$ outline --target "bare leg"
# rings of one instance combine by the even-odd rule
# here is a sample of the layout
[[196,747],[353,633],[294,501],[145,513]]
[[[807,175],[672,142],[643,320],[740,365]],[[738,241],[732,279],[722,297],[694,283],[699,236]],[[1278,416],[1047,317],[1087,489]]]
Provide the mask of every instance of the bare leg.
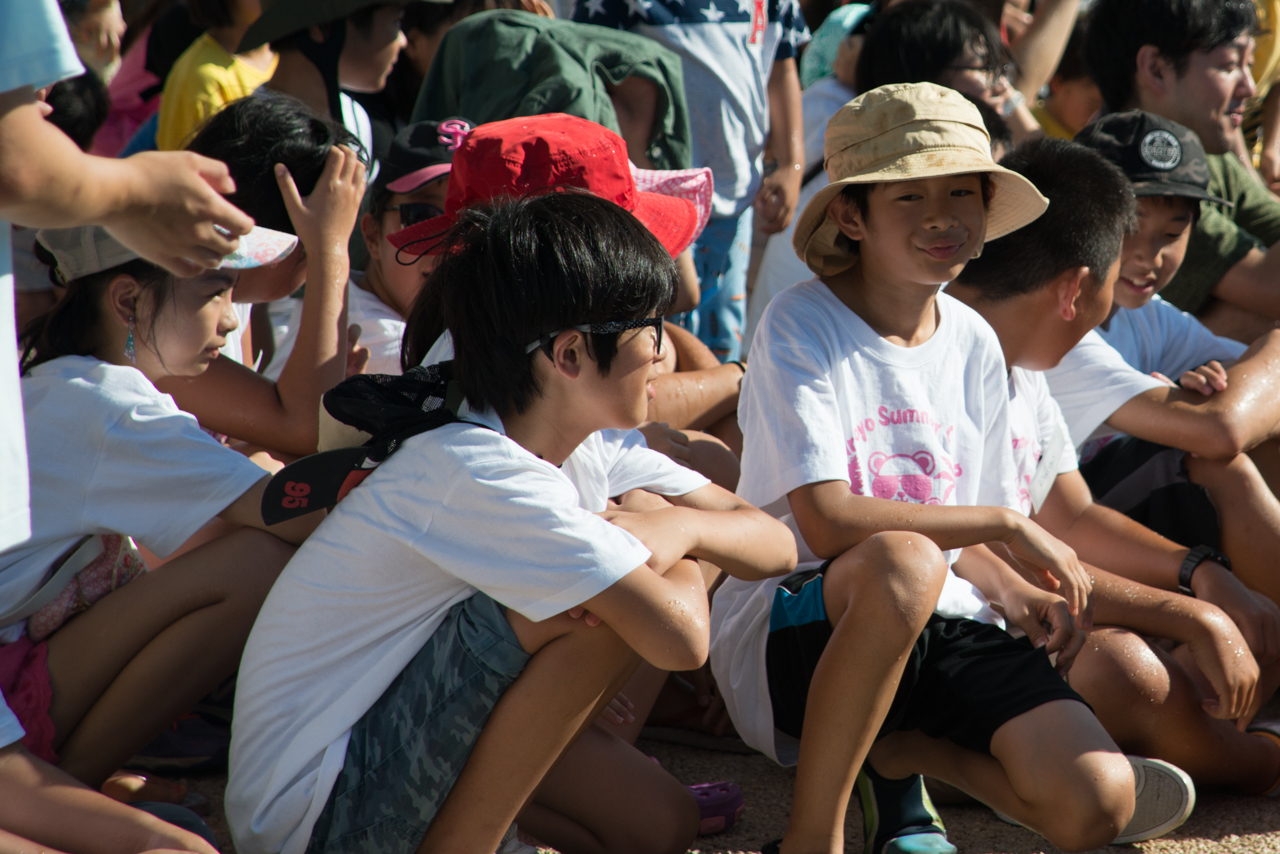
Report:
[[566,854],[684,854],[699,829],[699,810],[689,791],[651,759],[622,740],[595,726],[589,727],[554,766],[538,788],[531,803],[517,817],[520,828],[532,834],[537,840]]
[[[1190,673],[1170,654],[1147,644],[1140,636],[1120,628],[1095,628],[1069,673],[1069,683],[1092,705],[1099,720],[1124,752],[1163,759],[1185,770],[1197,783],[1231,785],[1248,794],[1258,794],[1272,787],[1280,776],[1280,747],[1272,740],[1238,731],[1234,722],[1211,718],[1200,705],[1205,696]],[[1268,674],[1274,687],[1276,666],[1270,666]]]
[[716,484],[730,491],[736,490],[740,472],[739,457],[716,436],[694,430],[684,430],[689,440],[690,467],[702,474]]
[[110,594],[55,632],[48,641],[48,663],[53,692],[50,714],[56,728],[55,747],[61,758],[59,767],[95,788],[165,727],[234,671],[260,606],[295,548],[262,531],[243,529],[198,548]]
[[823,599],[834,631],[816,667],[809,690],[790,821],[781,847],[784,854],[837,854],[844,851],[843,831],[847,806],[857,775],[895,696],[909,652],[932,613],[946,577],[946,564],[936,545],[921,535],[896,532],[875,535],[833,561],[823,580]]
[[1238,455],[1228,461],[1209,460],[1187,454],[1186,465],[1192,481],[1205,487],[1218,512],[1221,529],[1221,549],[1231,558],[1235,573],[1245,585],[1263,594],[1280,603],[1280,576],[1274,557],[1280,553],[1280,504],[1247,455]]
[[634,720],[626,723],[618,724],[607,722],[602,718],[600,724],[604,731],[610,733],[628,744],[634,744],[646,722],[661,692],[669,677],[670,673],[657,668],[647,662],[641,662],[631,677],[622,688],[620,692],[632,702]]
[[870,755],[874,768],[884,776],[898,779],[918,772],[936,777],[960,788],[1038,832],[1065,851],[1079,851],[1105,846],[1118,836],[1132,816],[1134,807],[1134,781],[1130,764],[1085,705],[1071,700],[1054,700],[1005,722],[993,736],[990,756],[964,749],[949,741],[929,738],[917,731],[894,733],[877,742]]
[[738,422],[736,410],[706,428],[706,432],[721,440],[736,456],[741,457],[743,446],[743,435]]
[[631,676],[640,659],[607,625],[592,626],[563,614],[536,624],[509,610],[507,616],[525,651],[533,656],[523,671],[498,701],[454,786],[432,822],[418,853],[492,854],[517,813],[527,805],[548,772]]
[[1280,440],[1272,439],[1257,446],[1247,453],[1273,494],[1280,495]]

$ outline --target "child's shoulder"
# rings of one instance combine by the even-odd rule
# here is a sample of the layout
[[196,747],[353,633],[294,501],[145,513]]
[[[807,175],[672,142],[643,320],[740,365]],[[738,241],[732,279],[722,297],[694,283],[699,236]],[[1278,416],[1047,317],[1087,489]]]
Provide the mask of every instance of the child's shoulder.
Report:
[[759,323],[759,332],[778,340],[813,343],[815,333],[826,335],[838,332],[842,320],[862,327],[861,319],[844,305],[825,283],[816,278],[794,284],[772,298],[766,307]]
[[41,393],[47,396],[51,393],[62,399],[77,399],[90,407],[95,400],[101,406],[109,405],[125,408],[151,403],[169,404],[176,410],[171,398],[161,392],[137,369],[108,363],[90,356],[63,356],[35,366],[21,380],[25,396]]

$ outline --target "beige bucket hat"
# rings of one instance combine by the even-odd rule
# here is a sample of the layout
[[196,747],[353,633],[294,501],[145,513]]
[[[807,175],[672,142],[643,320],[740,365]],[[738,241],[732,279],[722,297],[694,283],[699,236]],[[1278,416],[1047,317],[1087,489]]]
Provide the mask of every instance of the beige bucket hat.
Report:
[[800,215],[793,233],[793,248],[806,265],[818,275],[833,275],[853,266],[858,256],[847,249],[836,224],[827,215],[828,204],[849,184],[912,180],[930,177],[981,172],[990,173],[995,192],[988,211],[986,240],[996,239],[1035,221],[1047,208],[1049,201],[1023,176],[994,164],[990,152],[990,141],[977,108],[956,91],[930,83],[887,85],[865,93],[842,107],[827,124],[824,143],[825,166],[830,183],[811,200]]

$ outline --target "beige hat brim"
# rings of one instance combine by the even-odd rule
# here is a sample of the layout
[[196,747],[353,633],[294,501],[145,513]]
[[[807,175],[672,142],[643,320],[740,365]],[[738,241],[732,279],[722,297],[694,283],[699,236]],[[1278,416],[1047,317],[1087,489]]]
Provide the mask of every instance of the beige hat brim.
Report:
[[858,256],[846,250],[837,239],[842,233],[827,213],[828,205],[847,185],[910,180],[982,172],[989,173],[995,190],[988,209],[986,241],[994,240],[1025,226],[1043,214],[1050,203],[1024,176],[994,164],[989,157],[982,157],[971,149],[960,147],[944,148],[933,147],[894,158],[873,170],[837,180],[821,190],[806,206],[798,218],[792,239],[794,251],[814,273],[823,276],[833,275],[852,267]]

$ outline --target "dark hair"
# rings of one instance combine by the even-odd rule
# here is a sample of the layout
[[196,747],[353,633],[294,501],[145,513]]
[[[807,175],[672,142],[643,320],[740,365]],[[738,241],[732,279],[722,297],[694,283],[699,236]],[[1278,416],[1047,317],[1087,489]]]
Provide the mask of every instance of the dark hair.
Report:
[[54,110],[46,119],[60,129],[86,152],[91,148],[95,136],[107,117],[112,103],[106,87],[92,69],[83,74],[57,83],[47,92],[46,101]]
[[997,74],[1006,60],[1006,53],[997,29],[987,18],[963,0],[905,0],[880,13],[868,32],[859,57],[855,75],[859,90],[865,92],[888,84],[929,82],[938,83],[946,71],[959,61],[966,47],[971,47],[987,70]]
[[294,230],[274,175],[274,165],[281,162],[288,168],[302,197],[310,194],[324,169],[331,147],[344,144],[365,156],[358,140],[340,124],[330,119],[318,117],[299,99],[260,88],[254,95],[231,102],[208,119],[188,145],[186,149],[225,162],[236,184],[236,192],[227,198],[255,219],[258,225],[293,234]]
[[[117,276],[126,275],[135,279],[152,298],[151,323],[145,331],[139,330],[145,340],[153,337],[155,319],[170,297],[176,279],[165,270],[141,258],[110,269],[85,276],[67,283],[62,296],[52,308],[31,320],[21,332],[19,344],[22,351],[21,368],[24,375],[37,365],[68,355],[91,355],[97,347],[96,331],[102,320],[101,303],[106,289]],[[34,247],[37,258],[51,267],[50,279],[61,285],[53,276],[52,268],[57,264],[54,256],[37,241]]]
[[[533,368],[534,360],[545,358],[543,351],[526,352],[527,345],[543,336],[581,324],[638,319],[663,314],[674,297],[677,275],[671,256],[643,224],[616,204],[582,191],[544,191],[517,199],[499,199],[464,210],[439,250],[441,259],[409,313],[401,358],[406,370],[419,362],[446,327],[451,332],[455,351],[454,374],[468,403],[474,408],[489,407],[500,414],[525,411],[541,393]],[[607,374],[617,350],[617,333],[588,333],[588,346],[601,374]]]
[[1172,63],[1177,74],[1184,74],[1191,53],[1211,50],[1257,28],[1257,14],[1252,0],[1098,0],[1090,13],[1084,48],[1087,66],[1110,110],[1124,110],[1134,103],[1137,53],[1145,45],[1153,45]]
[[979,289],[985,299],[1001,300],[1037,290],[1065,271],[1085,265],[1100,282],[1119,257],[1124,235],[1136,227],[1136,205],[1131,184],[1121,169],[1091,148],[1065,140],[1045,138],[1026,142],[1002,159],[1001,165],[1027,177],[1050,202],[1047,211],[1031,223],[1005,237],[987,243],[981,256],[970,261],[958,277],[959,282]]
[[228,0],[186,0],[191,20],[200,27],[207,28],[231,27],[235,22]]

